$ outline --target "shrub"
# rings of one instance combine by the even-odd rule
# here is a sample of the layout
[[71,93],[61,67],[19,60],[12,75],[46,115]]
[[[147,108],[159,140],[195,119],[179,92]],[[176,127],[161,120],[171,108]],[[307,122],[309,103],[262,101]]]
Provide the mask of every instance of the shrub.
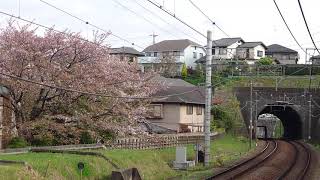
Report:
[[80,138],[80,143],[83,144],[92,144],[96,142],[94,140],[88,131],[85,131],[81,133]]
[[51,146],[56,144],[54,139],[52,135],[45,135],[43,136],[39,135],[35,135],[31,142],[32,145],[35,146]]
[[15,137],[11,139],[7,147],[10,148],[23,148],[28,146],[27,140],[26,142],[25,139],[21,137]]
[[182,78],[186,78],[188,74],[186,64],[183,64],[182,70],[181,73]]

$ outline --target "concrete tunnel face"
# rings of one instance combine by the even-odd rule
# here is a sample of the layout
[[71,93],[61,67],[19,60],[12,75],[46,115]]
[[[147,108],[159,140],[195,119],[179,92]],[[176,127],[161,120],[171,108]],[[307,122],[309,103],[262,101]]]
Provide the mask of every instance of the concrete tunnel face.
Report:
[[266,106],[259,114],[259,115],[264,114],[272,114],[279,118],[281,120],[284,130],[283,128],[283,133],[282,138],[294,140],[297,140],[302,139],[302,121],[300,116],[296,110],[289,106]]

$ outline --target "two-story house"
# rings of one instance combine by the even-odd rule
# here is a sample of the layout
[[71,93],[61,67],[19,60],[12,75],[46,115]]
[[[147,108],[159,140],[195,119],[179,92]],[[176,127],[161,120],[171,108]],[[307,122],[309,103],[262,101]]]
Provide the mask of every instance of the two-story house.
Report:
[[144,54],[131,47],[122,47],[118,48],[110,48],[110,55],[114,57],[119,58],[121,60],[125,60],[129,62],[138,62],[138,57],[143,57],[144,55]]
[[205,51],[204,47],[190,40],[186,39],[182,39],[180,40],[165,40],[147,47],[142,52],[147,56],[139,58],[139,64],[143,66],[143,71],[147,71],[154,68],[158,64],[165,63],[169,63],[168,59],[172,60],[171,64],[177,66],[176,71],[181,72],[182,66],[184,64],[191,69],[196,67],[195,61],[201,57],[205,56]]
[[[200,88],[195,86],[169,86],[167,89],[159,91],[159,92],[153,95],[156,97],[160,96],[164,98],[155,98],[149,108],[149,117],[147,117],[148,121],[153,124],[169,129],[178,133],[183,132],[203,132],[204,115],[205,101],[205,93],[204,88]],[[167,96],[174,94],[180,94],[176,96]]]
[[268,45],[266,52],[266,56],[273,58],[276,63],[281,64],[297,64],[298,60],[299,60],[299,56],[298,52],[289,48],[277,44],[273,44],[269,46]]
[[242,38],[238,37],[234,38],[224,38],[213,41],[212,53],[214,61],[215,60],[230,60],[235,58],[237,47],[243,44],[244,42]]
[[268,47],[261,42],[246,42],[237,47],[236,52],[236,58],[240,60],[244,60],[249,64],[253,64],[258,60],[261,58],[265,57],[265,52],[267,48]]

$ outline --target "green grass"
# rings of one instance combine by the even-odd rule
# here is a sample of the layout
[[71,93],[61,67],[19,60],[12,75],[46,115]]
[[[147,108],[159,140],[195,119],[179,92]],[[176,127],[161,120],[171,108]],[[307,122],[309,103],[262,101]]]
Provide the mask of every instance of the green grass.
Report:
[[[229,162],[237,159],[248,151],[248,141],[244,138],[238,138],[227,135],[220,139],[213,141],[211,145],[211,163],[209,168],[204,168],[201,164],[187,171],[176,171],[171,168],[172,161],[175,159],[175,148],[170,148],[158,150],[98,150],[111,159],[122,169],[134,167],[138,168],[143,179],[150,180],[160,180],[172,177],[181,177],[183,179],[191,179],[194,177],[206,176],[213,172],[211,168],[223,166]],[[28,170],[27,168],[20,166],[1,166],[0,177],[6,177],[14,179],[30,179],[33,177],[47,179],[80,179],[80,173],[77,169],[77,163],[81,161],[86,165],[83,174],[84,179],[108,179],[110,176],[113,169],[112,166],[102,159],[90,156],[84,156],[65,154],[31,153],[26,154],[12,155],[0,155],[0,159],[26,161],[33,168]],[[194,159],[195,153],[192,145],[187,146],[188,160]],[[47,176],[44,178],[47,172]]]

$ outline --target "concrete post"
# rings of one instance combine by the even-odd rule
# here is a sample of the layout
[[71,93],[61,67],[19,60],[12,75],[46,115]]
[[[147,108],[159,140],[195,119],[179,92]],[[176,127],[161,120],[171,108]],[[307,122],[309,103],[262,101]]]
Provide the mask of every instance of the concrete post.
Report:
[[311,137],[311,126],[312,112],[312,96],[310,93],[309,99],[310,97],[309,102],[309,114],[308,129],[308,138],[310,141]]
[[211,113],[211,109],[212,89],[212,82],[211,84],[212,69],[211,64],[212,66],[212,32],[208,30],[207,35],[207,43],[206,54],[207,52],[206,59],[206,85],[205,104],[205,110],[204,129],[204,166],[209,166],[210,156],[210,129]]

